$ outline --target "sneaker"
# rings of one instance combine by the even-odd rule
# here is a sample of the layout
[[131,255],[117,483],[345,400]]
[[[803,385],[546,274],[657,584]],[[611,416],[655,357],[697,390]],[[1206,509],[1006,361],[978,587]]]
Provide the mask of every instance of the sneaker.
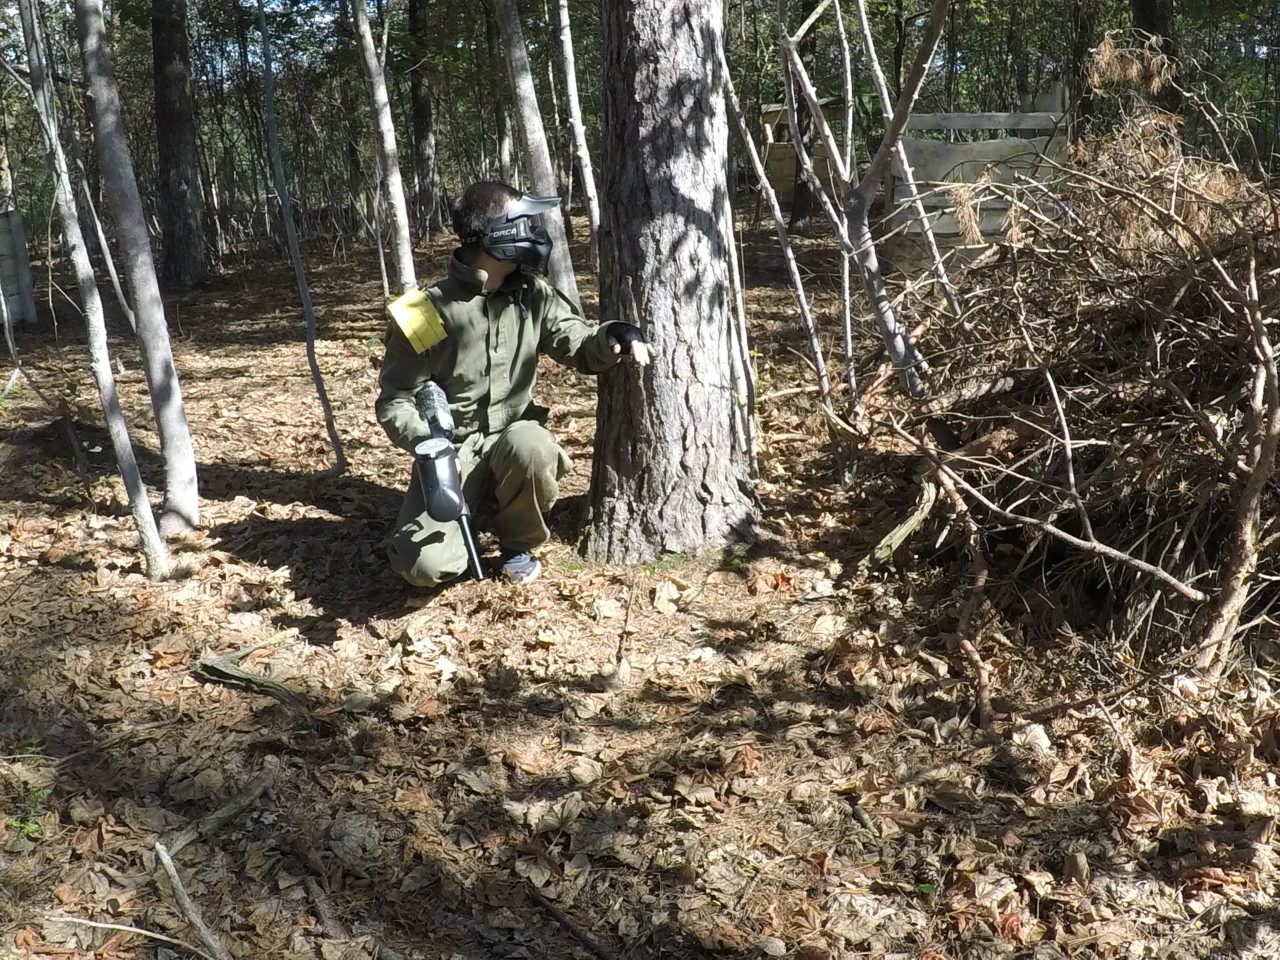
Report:
[[502,572],[511,583],[526,584],[532,582],[540,575],[542,567],[540,561],[529,552],[504,553]]

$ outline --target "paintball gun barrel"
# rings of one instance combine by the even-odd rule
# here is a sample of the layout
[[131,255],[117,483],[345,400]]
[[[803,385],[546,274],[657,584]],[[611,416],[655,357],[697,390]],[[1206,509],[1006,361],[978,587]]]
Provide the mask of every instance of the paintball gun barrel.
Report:
[[453,441],[455,426],[446,394],[436,381],[428,381],[414,396],[419,415],[430,428],[431,436],[414,446],[415,464],[428,515],[438,522],[457,521],[467,555],[469,570],[473,578],[479,581],[486,579],[470,522],[470,511],[463,492]]

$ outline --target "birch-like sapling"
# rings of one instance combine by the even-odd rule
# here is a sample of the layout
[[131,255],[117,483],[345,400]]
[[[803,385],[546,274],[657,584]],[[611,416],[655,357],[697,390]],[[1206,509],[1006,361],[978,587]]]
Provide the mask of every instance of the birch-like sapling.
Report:
[[280,204],[282,222],[297,286],[302,303],[306,325],[306,350],[309,368],[323,413],[326,429],[334,455],[334,465],[321,473],[328,476],[340,475],[346,470],[346,459],[316,355],[315,346],[317,323],[293,217],[292,203],[288,192],[274,107],[274,77],[269,33],[263,0],[257,0],[259,27],[261,32],[264,86],[264,102],[265,120],[274,184]]
[[[533,191],[542,196],[557,196],[558,190],[518,11],[515,0],[490,0],[497,28],[500,34],[516,108],[517,119],[524,150],[526,168]],[[562,218],[559,209],[542,214],[542,221],[553,243],[549,273],[553,285],[576,305],[581,303]]]
[[139,535],[148,575],[154,579],[162,579],[170,573],[170,560],[158,529],[138,466],[117,392],[108,345],[104,311],[80,228],[75,198],[65,153],[58,137],[51,98],[46,79],[40,26],[31,0],[19,0],[19,10],[27,52],[31,91],[45,144],[47,161],[55,182],[55,205],[84,311],[91,370],[102,404],[108,434]]
[[361,0],[353,0],[352,7],[359,46],[367,80],[374,122],[378,137],[378,156],[384,195],[390,216],[392,258],[395,265],[401,293],[417,287],[408,214],[399,162],[399,156],[383,66],[375,47],[365,3]]
[[107,47],[101,0],[75,0],[75,20],[89,88],[93,103],[94,138],[118,236],[137,323],[138,344],[165,465],[165,500],[158,526],[165,537],[197,526],[200,517],[195,457],[150,244],[150,238],[125,133],[121,101]]

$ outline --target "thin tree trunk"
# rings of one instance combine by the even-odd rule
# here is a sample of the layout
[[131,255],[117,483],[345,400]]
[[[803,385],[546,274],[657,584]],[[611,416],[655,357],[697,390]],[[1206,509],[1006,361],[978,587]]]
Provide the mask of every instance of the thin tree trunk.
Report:
[[748,452],[748,474],[754,479],[758,477],[757,408],[755,367],[751,356],[745,297],[744,280],[737,242],[733,196],[733,192],[725,191],[724,212],[729,240],[730,272],[734,297],[734,373],[740,392],[735,392],[735,405],[740,414],[742,438]]
[[[419,56],[410,74],[410,88],[414,141],[415,202],[419,233],[429,238],[432,231],[440,227],[436,163],[436,143],[431,86],[424,57]],[[428,33],[427,0],[409,0],[408,9],[410,31],[416,44],[423,44]]]
[[900,99],[903,91],[903,71],[907,41],[907,17],[905,0],[893,0],[894,6],[894,22],[895,28],[892,63],[893,67],[893,89],[895,100]]
[[575,56],[573,48],[568,0],[557,0],[559,27],[569,117],[582,188],[587,203],[591,253],[598,272],[599,262],[598,237],[600,217],[599,203],[578,90]]
[[145,216],[127,144],[118,90],[106,46],[101,0],[75,0],[75,16],[93,105],[95,140],[117,228],[126,275],[132,295],[137,324],[139,350],[151,398],[166,473],[165,500],[159,524],[160,533],[166,537],[195,527],[199,521],[199,503],[195,457],[154,265]]
[[498,76],[486,77],[483,83],[492,83],[494,91],[492,100],[494,125],[497,148],[497,162],[498,176],[503,182],[513,185],[520,179],[515,154],[508,74],[500,49],[501,43],[492,5],[485,3],[487,57],[487,70],[495,72]]
[[103,309],[80,228],[69,170],[55,126],[51,97],[46,83],[40,31],[31,0],[19,0],[18,6],[27,50],[31,89],[46,147],[47,161],[55,179],[55,202],[65,242],[75,275],[85,316],[91,370],[103,407],[107,430],[139,536],[148,574],[153,580],[168,576],[170,565],[166,549],[157,527],[128,432],[113,376]]
[[[925,367],[923,360],[910,342],[904,327],[896,315],[883,277],[869,223],[869,212],[872,200],[888,167],[891,151],[898,145],[934,54],[945,23],[949,0],[932,0],[931,12],[913,64],[894,111],[887,123],[884,137],[858,185],[847,192],[844,203],[855,259],[861,273],[865,290],[875,313],[887,353],[912,398],[924,398],[926,391],[922,377]],[[865,0],[857,0],[860,18],[866,20]]]
[[134,334],[137,335],[137,323],[136,316],[122,286],[102,223],[93,201],[91,192],[86,178],[82,178],[81,183],[89,218],[92,222],[108,275],[119,306]]
[[15,249],[15,263],[17,287],[14,297],[25,318],[32,323],[36,321],[34,283],[27,250],[25,233],[20,212],[17,207],[17,193],[8,154],[10,131],[7,114],[7,102],[0,101],[0,213],[9,213],[10,217],[7,227],[15,238],[21,238],[21,245]]
[[[857,414],[859,402],[857,387],[851,276],[851,253],[846,249],[841,249],[841,281],[842,327],[844,346],[845,380],[848,393],[847,404],[847,414],[851,422]],[[837,1],[834,6],[837,40],[840,49],[845,107],[843,158],[843,166],[846,171],[854,171],[855,114],[854,109],[854,83],[853,64],[848,35],[844,21],[841,3]],[[846,215],[842,226],[848,231],[848,221]]]
[[625,364],[601,377],[597,442],[584,543],[587,552],[619,563],[646,560],[664,552],[699,553],[752,534],[757,505],[749,481],[749,452],[733,425],[733,311],[728,246],[732,241],[723,212],[728,144],[723,72],[714,69],[723,30],[722,0],[677,5],[664,0],[616,0],[604,6],[605,142],[601,250],[601,300],[610,316],[645,327],[658,348],[653,364],[638,371]]
[[1014,103],[1019,110],[1030,110],[1032,106],[1032,94],[1030,76],[1030,61],[1024,29],[1024,16],[1023,3],[1017,0],[1010,4],[1007,43],[1010,68],[1013,72],[1014,88]]
[[[336,476],[346,471],[346,459],[316,355],[315,346],[317,323],[293,218],[292,206],[287,187],[274,106],[274,77],[270,41],[263,0],[257,0],[258,15],[262,41],[265,123],[275,188],[280,204],[282,222],[297,286],[302,303],[306,325],[306,350],[309,368],[321,407],[330,443],[334,453],[334,465],[320,473],[327,476]],[[356,0],[357,6],[364,0]]]
[[776,193],[768,178],[764,163],[752,137],[733,84],[725,52],[722,48],[719,52],[721,73],[724,79],[726,100],[730,115],[736,122],[740,136],[757,179],[761,193],[768,205],[774,221],[780,248],[813,357],[821,400],[826,404],[830,394],[830,382],[821,341],[816,326],[798,263],[791,244],[786,220]]
[[396,267],[398,284],[404,292],[417,286],[408,216],[399,162],[398,152],[384,72],[374,45],[364,0],[353,0],[352,7],[358,39],[369,87],[371,105],[378,137],[378,153],[384,191],[390,215],[392,257]]
[[1251,593],[1251,580],[1256,569],[1259,553],[1258,532],[1263,495],[1275,475],[1280,444],[1280,375],[1274,346],[1267,331],[1263,305],[1259,297],[1256,255],[1251,255],[1248,282],[1239,293],[1250,329],[1255,361],[1255,381],[1246,422],[1251,435],[1247,471],[1236,495],[1232,528],[1227,539],[1227,555],[1219,576],[1219,587],[1206,619],[1206,625],[1201,637],[1196,667],[1213,677],[1221,676],[1235,652],[1234,645],[1241,617]]
[[[793,185],[789,231],[792,235],[805,236],[811,231],[816,198],[813,187],[797,162]],[[793,136],[799,135],[797,142],[811,157],[813,154],[813,116],[805,103],[795,104],[797,115],[796,131]],[[811,76],[816,50],[816,31],[810,29],[798,44],[798,54]],[[816,9],[818,0],[805,0],[800,5],[802,13],[806,19]],[[779,4],[780,18],[785,5]],[[780,19],[780,28],[786,29],[784,21]]]
[[157,158],[159,179],[159,212],[162,242],[160,279],[167,288],[182,289],[206,280],[210,266],[202,216],[196,145],[196,122],[191,87],[190,57],[187,24],[187,0],[152,0],[152,30]]
[[[931,258],[933,269],[954,317],[959,318],[963,315],[963,307],[949,276],[916,184],[913,170],[904,144],[899,134],[892,146],[896,158],[904,173],[904,184]],[[887,81],[881,68],[876,51],[864,0],[858,0],[859,17],[865,51],[873,84],[878,94],[887,125],[893,115],[894,105],[890,98]]]
[[[344,117],[343,124],[345,139],[343,154],[348,207],[347,211],[348,223],[353,232],[367,223],[364,200],[365,190],[365,179],[359,152],[360,125],[355,106],[352,86],[345,75],[339,80],[338,99]],[[351,17],[349,0],[340,0],[338,9],[339,19],[338,52],[341,57],[350,50],[354,33]]]
[[[529,177],[533,190],[542,196],[559,196],[546,135],[540,112],[523,33],[515,0],[490,0],[504,48]],[[542,220],[553,244],[549,272],[552,283],[575,305],[581,304],[560,209],[544,213]]]

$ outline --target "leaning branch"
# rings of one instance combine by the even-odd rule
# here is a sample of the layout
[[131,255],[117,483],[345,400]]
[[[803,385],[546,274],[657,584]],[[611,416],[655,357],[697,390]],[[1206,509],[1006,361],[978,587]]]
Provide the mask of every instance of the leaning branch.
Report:
[[787,233],[786,224],[777,196],[770,183],[762,159],[745,121],[731,76],[722,42],[718,47],[719,68],[724,81],[726,102],[738,128],[739,135],[746,149],[763,196],[767,200],[774,220],[779,242],[792,284],[793,291],[810,344],[819,383],[819,390],[824,404],[829,403],[830,385],[821,342],[819,338],[797,262]]
[[[873,191],[883,177],[889,162],[891,152],[903,134],[931,63],[943,31],[950,0],[933,0],[928,22],[914,61],[895,109],[888,122],[885,133],[880,145],[864,173],[858,188],[859,192],[868,187]],[[859,0],[859,14],[865,16],[865,0]]]

